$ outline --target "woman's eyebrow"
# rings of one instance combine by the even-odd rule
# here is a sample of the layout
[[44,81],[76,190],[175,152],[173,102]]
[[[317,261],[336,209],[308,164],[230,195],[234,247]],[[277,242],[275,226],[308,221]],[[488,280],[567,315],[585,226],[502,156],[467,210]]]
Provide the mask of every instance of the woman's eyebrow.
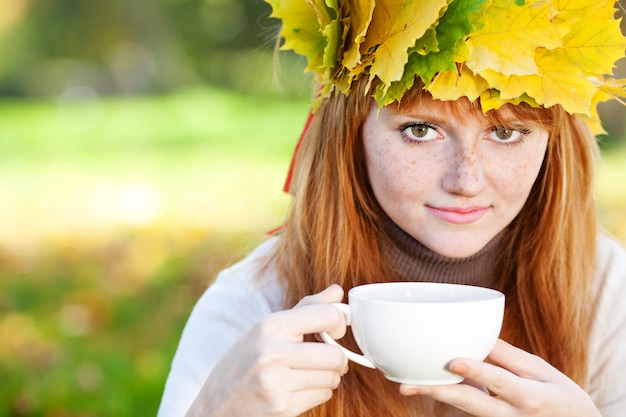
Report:
[[433,110],[427,110],[422,108],[416,109],[406,108],[402,109],[398,109],[388,108],[389,113],[390,111],[390,116],[395,117],[404,117],[415,118],[413,119],[428,121],[440,124],[451,121],[450,119],[441,114],[441,112]]

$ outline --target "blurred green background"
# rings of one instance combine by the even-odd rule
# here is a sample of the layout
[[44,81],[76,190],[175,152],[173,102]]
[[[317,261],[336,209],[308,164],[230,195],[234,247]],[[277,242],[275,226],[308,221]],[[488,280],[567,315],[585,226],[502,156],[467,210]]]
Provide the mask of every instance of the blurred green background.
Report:
[[[86,417],[91,416],[150,416],[156,413],[167,371],[185,320],[193,304],[220,269],[243,256],[281,222],[290,200],[281,191],[291,154],[307,114],[310,89],[302,60],[282,52],[276,65],[273,50],[278,23],[268,18],[270,8],[260,0],[0,0],[0,416]],[[626,243],[626,158],[624,108],[610,104],[601,108],[610,134],[602,138],[603,154],[597,195],[604,227]]]

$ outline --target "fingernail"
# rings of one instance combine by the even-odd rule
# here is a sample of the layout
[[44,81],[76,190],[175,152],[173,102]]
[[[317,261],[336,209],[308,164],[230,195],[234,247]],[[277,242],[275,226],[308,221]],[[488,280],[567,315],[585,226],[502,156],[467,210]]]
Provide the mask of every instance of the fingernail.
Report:
[[463,363],[458,363],[455,362],[451,363],[449,368],[451,372],[457,373],[458,374],[462,374],[467,372],[468,370],[468,366]]
[[418,395],[420,392],[421,391],[417,388],[410,388],[402,393],[402,395],[407,396]]

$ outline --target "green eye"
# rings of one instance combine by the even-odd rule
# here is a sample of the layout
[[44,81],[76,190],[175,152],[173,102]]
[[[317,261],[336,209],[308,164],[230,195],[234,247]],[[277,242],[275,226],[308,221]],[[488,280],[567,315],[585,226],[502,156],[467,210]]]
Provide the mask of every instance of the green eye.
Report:
[[494,132],[497,138],[501,140],[508,140],[512,138],[518,131],[502,127],[498,127],[494,129]]
[[422,138],[426,137],[431,129],[428,125],[424,124],[417,124],[410,127],[411,134],[417,138]]
[[401,128],[401,134],[404,140],[415,143],[425,143],[436,139],[440,137],[436,129],[427,122],[418,122],[405,126]]
[[502,143],[510,144],[520,142],[518,141],[523,141],[526,135],[530,134],[530,130],[524,128],[516,129],[512,129],[501,126],[497,127],[493,127],[491,131],[489,132],[488,137],[492,140]]

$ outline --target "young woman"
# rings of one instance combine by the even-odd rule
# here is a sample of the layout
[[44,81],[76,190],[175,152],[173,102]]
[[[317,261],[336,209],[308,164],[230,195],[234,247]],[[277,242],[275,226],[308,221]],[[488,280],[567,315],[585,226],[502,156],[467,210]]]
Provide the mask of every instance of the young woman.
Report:
[[[593,181],[598,148],[587,122],[569,109],[569,98],[560,93],[564,104],[548,104],[527,93],[487,110],[495,88],[475,71],[472,83],[486,82],[487,88],[476,97],[459,87],[459,78],[446,84],[444,70],[428,85],[419,73],[408,73],[415,81],[396,98],[381,106],[381,94],[389,85],[371,69],[350,79],[347,92],[345,71],[322,72],[321,85],[334,87],[324,92],[297,152],[291,187],[295,201],[282,233],[268,240],[242,261],[222,272],[199,301],[189,319],[176,354],[161,405],[160,416],[464,416],[621,416],[626,407],[626,306],[620,300],[626,289],[626,253],[616,242],[598,232],[593,195]],[[506,293],[507,304],[501,337],[485,363],[460,358],[450,363],[450,370],[466,378],[463,384],[435,387],[400,385],[386,380],[380,372],[349,363],[337,347],[318,342],[314,335],[324,331],[339,339],[347,332],[343,315],[329,303],[342,301],[347,290],[359,284],[400,280],[445,282],[492,287]],[[550,22],[577,18],[568,27],[574,27],[581,15],[550,8]],[[439,29],[455,1],[437,11]],[[479,10],[487,27],[492,1]],[[515,3],[521,12],[546,2]],[[454,97],[439,100],[442,82]],[[341,343],[356,349],[349,331]],[[353,17],[360,6],[351,4]],[[457,74],[470,74],[462,67]]]

